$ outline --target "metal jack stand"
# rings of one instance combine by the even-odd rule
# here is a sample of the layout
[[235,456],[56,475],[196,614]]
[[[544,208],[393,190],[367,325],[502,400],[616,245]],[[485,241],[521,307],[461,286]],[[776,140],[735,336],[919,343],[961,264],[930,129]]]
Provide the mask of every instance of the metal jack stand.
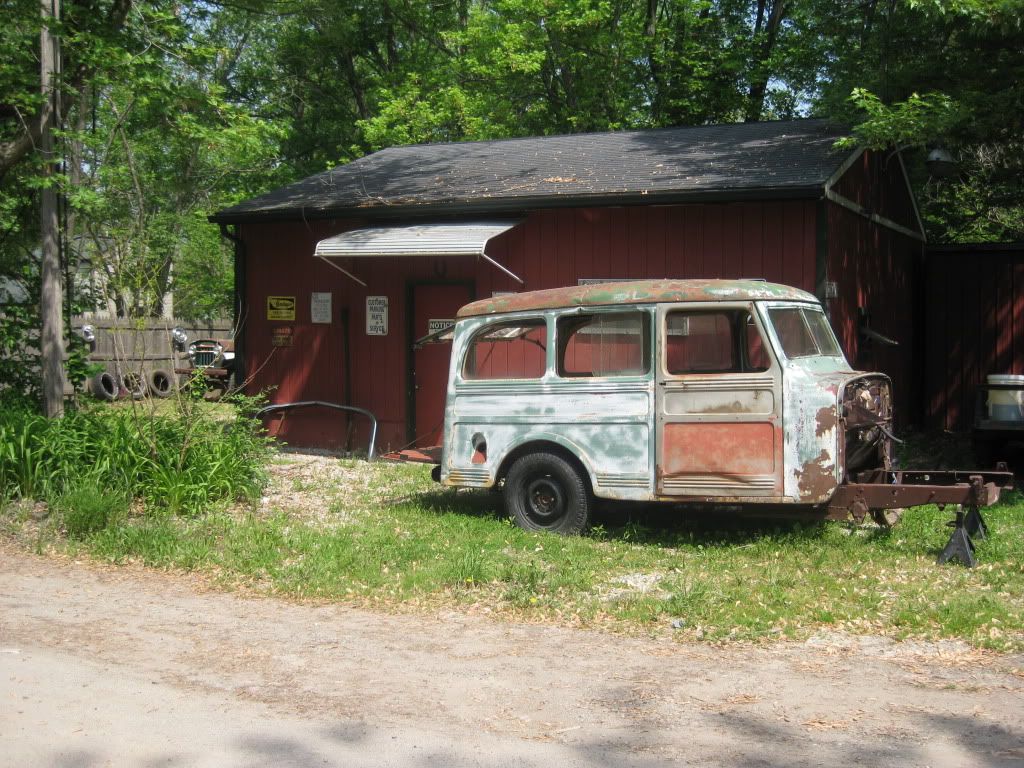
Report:
[[[965,515],[962,505],[957,505],[956,516],[955,520],[946,524],[955,528],[947,544],[937,559],[937,564],[944,564],[952,560],[958,561],[965,566],[973,568],[976,564],[975,551],[975,546],[968,532],[966,521],[972,514],[977,514],[979,520],[981,519],[976,507],[971,506],[971,511]],[[980,525],[984,525],[983,520]]]
[[943,564],[955,559],[968,568],[976,565],[974,538],[984,540],[988,533],[987,526],[980,512],[980,506],[984,497],[983,478],[973,474],[970,478],[971,491],[969,499],[966,504],[968,512],[964,511],[964,504],[957,504],[955,520],[948,523],[954,529],[949,541],[938,558],[938,564]]
[[966,515],[964,523],[968,534],[972,539],[983,540],[987,539],[988,531],[987,525],[977,506],[971,506]]

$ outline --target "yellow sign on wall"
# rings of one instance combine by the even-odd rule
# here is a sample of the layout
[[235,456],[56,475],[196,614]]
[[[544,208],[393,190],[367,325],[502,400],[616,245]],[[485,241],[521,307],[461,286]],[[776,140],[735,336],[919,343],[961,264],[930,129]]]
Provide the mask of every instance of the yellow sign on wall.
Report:
[[295,296],[267,296],[267,320],[295,321],[295,316],[296,300]]

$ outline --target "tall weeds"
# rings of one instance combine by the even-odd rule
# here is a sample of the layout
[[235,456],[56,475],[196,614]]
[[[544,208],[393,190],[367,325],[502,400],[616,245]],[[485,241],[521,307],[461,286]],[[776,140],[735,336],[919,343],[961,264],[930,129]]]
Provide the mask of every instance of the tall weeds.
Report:
[[258,497],[265,483],[264,463],[268,446],[257,422],[241,416],[228,423],[207,418],[185,401],[172,415],[143,414],[136,411],[103,409],[69,413],[61,420],[50,420],[23,410],[6,410],[0,414],[0,498],[17,497],[55,502],[85,487],[115,497],[143,499],[147,509],[158,509],[181,515],[197,515],[216,502]]

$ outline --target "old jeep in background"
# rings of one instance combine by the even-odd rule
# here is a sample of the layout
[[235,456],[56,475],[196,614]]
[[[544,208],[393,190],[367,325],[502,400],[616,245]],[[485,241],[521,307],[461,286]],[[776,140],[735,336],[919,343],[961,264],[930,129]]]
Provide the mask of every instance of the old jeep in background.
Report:
[[180,326],[174,328],[171,333],[175,351],[186,353],[181,360],[189,362],[187,366],[175,367],[175,374],[190,379],[198,374],[201,378],[204,389],[204,398],[213,401],[218,400],[233,387],[234,363],[234,342],[230,339],[197,339],[189,342],[186,332]]
[[501,488],[508,511],[523,528],[575,534],[588,526],[593,498],[698,505],[712,508],[743,508],[765,514],[893,523],[901,508],[932,503],[957,505],[953,537],[940,559],[974,564],[972,536],[985,535],[979,508],[994,503],[1013,478],[1007,471],[899,471],[894,461],[892,384],[886,374],[853,371],[842,352],[818,300],[805,291],[760,281],[697,280],[608,283],[507,295],[476,301],[459,310],[455,327],[420,340],[453,339],[442,446],[406,453],[405,457],[436,462],[435,479],[450,487]]

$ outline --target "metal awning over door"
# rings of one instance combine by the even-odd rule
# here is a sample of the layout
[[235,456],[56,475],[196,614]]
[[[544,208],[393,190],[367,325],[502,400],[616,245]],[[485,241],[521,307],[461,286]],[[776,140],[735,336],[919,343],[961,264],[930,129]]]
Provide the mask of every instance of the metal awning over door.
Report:
[[367,227],[352,230],[318,241],[314,255],[365,286],[364,282],[330,259],[337,258],[410,257],[476,256],[484,259],[521,284],[523,280],[485,253],[486,244],[493,238],[511,229],[520,221],[479,221]]

